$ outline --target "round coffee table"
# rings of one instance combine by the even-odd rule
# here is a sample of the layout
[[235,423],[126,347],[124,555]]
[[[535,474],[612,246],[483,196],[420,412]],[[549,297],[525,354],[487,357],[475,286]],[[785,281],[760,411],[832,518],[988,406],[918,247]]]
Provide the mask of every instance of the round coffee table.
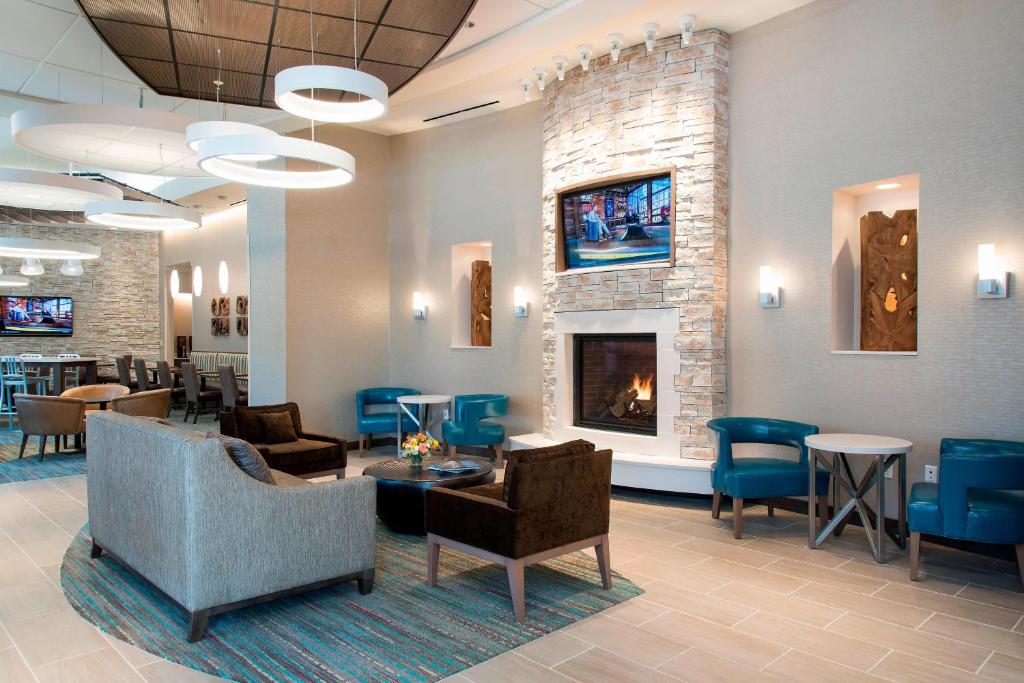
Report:
[[395,532],[422,535],[426,533],[424,523],[426,489],[437,486],[452,488],[463,488],[491,483],[495,480],[495,472],[490,462],[484,459],[470,456],[460,456],[458,460],[471,460],[479,465],[478,469],[468,472],[453,474],[440,473],[429,469],[429,465],[443,461],[443,457],[425,458],[421,467],[412,467],[406,459],[389,460],[366,468],[362,474],[376,478],[377,488],[376,510],[378,516],[387,527]]

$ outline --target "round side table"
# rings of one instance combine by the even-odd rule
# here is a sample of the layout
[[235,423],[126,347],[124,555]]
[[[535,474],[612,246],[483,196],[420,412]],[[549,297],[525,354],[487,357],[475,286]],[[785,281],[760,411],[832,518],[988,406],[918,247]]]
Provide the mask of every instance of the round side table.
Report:
[[[398,436],[397,453],[401,455],[401,444],[403,432],[402,427],[402,421],[403,413],[415,421],[419,430],[432,437],[429,430],[431,426],[437,419],[430,420],[430,406],[440,405],[449,406],[453,397],[446,395],[433,395],[425,394],[416,395],[401,396],[397,398],[399,409],[397,413],[397,432]],[[410,406],[417,406],[415,416]]]

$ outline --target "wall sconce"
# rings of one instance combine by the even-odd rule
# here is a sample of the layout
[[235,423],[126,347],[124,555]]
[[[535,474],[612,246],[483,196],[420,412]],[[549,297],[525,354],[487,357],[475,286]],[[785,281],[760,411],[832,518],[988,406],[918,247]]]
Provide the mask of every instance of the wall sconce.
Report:
[[218,282],[220,291],[222,295],[226,295],[228,293],[229,285],[229,270],[226,261],[222,260],[219,265],[218,272]]
[[179,275],[177,269],[172,269],[170,275],[170,280],[169,284],[170,290],[172,297],[177,297],[180,292],[180,284]]
[[623,38],[622,33],[612,33],[607,36],[607,40],[609,41],[611,47],[610,51],[612,62],[616,64],[619,60]]
[[779,282],[772,269],[771,266],[761,266],[759,270],[759,277],[760,281],[759,290],[759,303],[761,307],[780,307]]
[[654,50],[656,39],[659,28],[659,24],[655,22],[644,24],[643,28],[645,35],[645,42],[646,50],[648,54]]
[[978,244],[978,267],[977,298],[1007,298],[1007,273],[1003,268],[997,256],[995,244]]
[[543,92],[545,88],[545,80],[547,73],[543,67],[539,66],[534,66],[533,71],[538,92]]
[[192,277],[193,275],[192,288],[192,292],[194,296],[198,298],[202,295],[203,281],[202,266],[197,265],[193,267]]
[[579,55],[582,71],[588,72],[590,60],[593,54],[593,46],[590,44],[582,44],[577,47]]
[[556,69],[556,76],[559,81],[564,81],[566,70],[568,63],[568,58],[563,55],[556,55],[553,59]]
[[425,297],[421,292],[416,291],[413,292],[412,305],[413,317],[417,320],[424,320],[427,316],[427,305]]
[[522,90],[523,96],[524,101],[530,101],[531,97],[530,90],[531,84],[529,80],[525,79],[520,79],[520,85]]
[[515,317],[528,317],[529,313],[529,303],[524,288],[520,286],[515,286],[513,293],[513,313]]
[[696,21],[696,16],[692,14],[683,16],[680,20],[681,32],[681,41],[683,45],[690,45],[692,41],[694,29],[694,25]]

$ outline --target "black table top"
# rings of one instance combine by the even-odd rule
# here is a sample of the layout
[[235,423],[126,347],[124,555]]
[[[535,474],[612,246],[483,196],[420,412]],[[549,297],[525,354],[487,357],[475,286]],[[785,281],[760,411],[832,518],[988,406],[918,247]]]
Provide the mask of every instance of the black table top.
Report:
[[491,474],[494,470],[492,464],[486,459],[470,456],[461,455],[456,459],[473,461],[479,465],[478,469],[460,473],[442,473],[429,469],[429,465],[441,462],[449,458],[438,456],[425,458],[421,467],[412,467],[407,459],[398,459],[390,460],[370,466],[363,471],[364,475],[371,476],[381,481],[403,482],[428,484],[433,483],[442,484],[455,483],[478,480]]

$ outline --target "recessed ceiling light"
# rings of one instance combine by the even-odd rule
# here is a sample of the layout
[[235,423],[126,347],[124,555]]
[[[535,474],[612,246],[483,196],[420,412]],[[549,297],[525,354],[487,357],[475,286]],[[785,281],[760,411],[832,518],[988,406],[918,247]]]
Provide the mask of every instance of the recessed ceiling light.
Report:
[[900,183],[891,182],[889,183],[882,183],[875,186],[875,190],[888,190],[897,188],[901,186]]

